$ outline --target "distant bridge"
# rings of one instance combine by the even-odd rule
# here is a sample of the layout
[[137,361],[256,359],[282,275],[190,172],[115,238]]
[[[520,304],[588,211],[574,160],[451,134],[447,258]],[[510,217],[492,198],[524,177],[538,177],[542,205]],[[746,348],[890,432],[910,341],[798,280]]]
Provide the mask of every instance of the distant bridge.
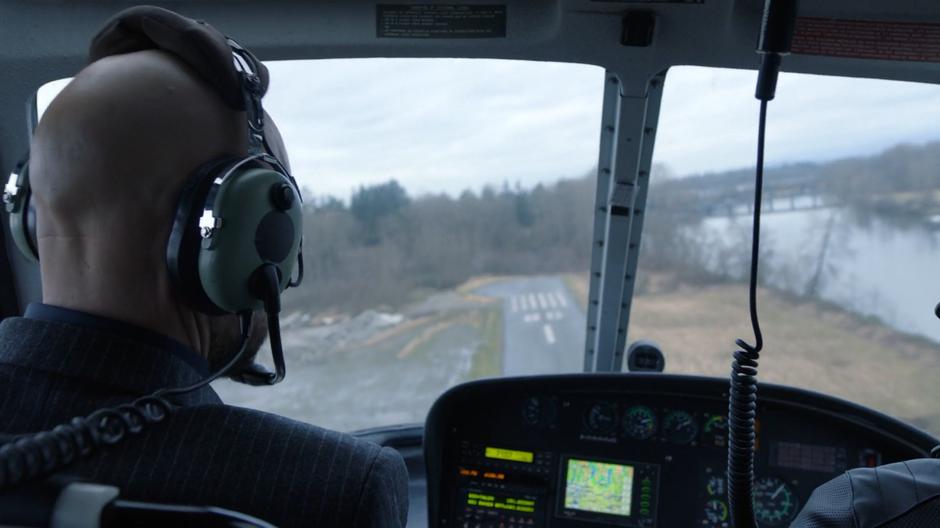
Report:
[[[731,216],[751,214],[753,209],[754,189],[753,176],[748,177],[743,173],[733,173],[732,175],[706,176],[667,181],[657,192],[674,194],[663,200],[665,206],[673,210],[692,212],[709,216]],[[819,184],[818,176],[810,172],[794,172],[790,173],[765,175],[763,190],[763,211],[795,211],[834,206],[829,195],[824,194]]]
[[[731,175],[711,176],[671,180],[655,192],[674,194],[662,200],[662,206],[668,209],[712,217],[719,216],[723,217],[753,214],[754,188],[753,176],[742,172]],[[762,212],[793,212],[827,208],[844,207],[850,204],[845,199],[828,191],[820,183],[823,179],[811,169],[806,171],[773,172],[764,178]],[[930,191],[888,193],[872,196],[866,205],[876,209],[880,206],[907,209],[925,217],[932,223],[940,224],[940,187]]]

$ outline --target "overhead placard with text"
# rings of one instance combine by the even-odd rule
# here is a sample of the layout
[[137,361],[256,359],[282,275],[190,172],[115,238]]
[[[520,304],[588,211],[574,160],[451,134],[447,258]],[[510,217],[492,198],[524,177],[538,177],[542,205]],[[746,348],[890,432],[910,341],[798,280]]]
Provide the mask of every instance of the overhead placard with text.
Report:
[[506,5],[446,5],[424,4],[419,5],[403,4],[377,4],[377,37],[382,38],[456,39],[475,38],[506,38]]
[[704,4],[706,0],[592,0],[593,2],[604,3],[646,3],[650,4],[665,3],[688,4]]
[[791,51],[796,54],[853,58],[926,62],[940,62],[940,24],[934,23],[834,19],[828,18],[798,17]]

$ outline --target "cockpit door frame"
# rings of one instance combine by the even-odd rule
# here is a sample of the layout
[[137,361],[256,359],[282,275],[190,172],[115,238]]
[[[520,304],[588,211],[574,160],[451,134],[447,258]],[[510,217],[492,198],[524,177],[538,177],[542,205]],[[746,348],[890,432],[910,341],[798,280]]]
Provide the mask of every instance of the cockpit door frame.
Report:
[[632,302],[655,137],[665,75],[665,71],[654,76],[633,95],[621,80],[627,77],[609,69],[605,75],[605,83],[595,204],[584,364],[586,372],[619,372],[622,367]]

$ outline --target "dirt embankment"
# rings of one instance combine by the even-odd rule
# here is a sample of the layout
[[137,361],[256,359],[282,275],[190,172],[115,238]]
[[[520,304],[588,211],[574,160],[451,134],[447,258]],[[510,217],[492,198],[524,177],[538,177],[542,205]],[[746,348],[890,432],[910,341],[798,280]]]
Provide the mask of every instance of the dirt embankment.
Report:
[[[872,407],[910,422],[935,434],[940,434],[940,350],[940,346],[924,339],[899,332],[875,320],[858,316],[833,306],[808,300],[794,299],[771,290],[761,289],[757,296],[765,344],[761,362],[760,379],[824,392]],[[652,339],[661,345],[666,356],[667,372],[727,376],[736,338],[753,341],[747,310],[747,292],[744,284],[722,284],[703,287],[657,287],[634,297],[628,339]],[[586,297],[586,278],[580,277],[581,286],[571,290]],[[660,277],[659,284],[669,283]]]

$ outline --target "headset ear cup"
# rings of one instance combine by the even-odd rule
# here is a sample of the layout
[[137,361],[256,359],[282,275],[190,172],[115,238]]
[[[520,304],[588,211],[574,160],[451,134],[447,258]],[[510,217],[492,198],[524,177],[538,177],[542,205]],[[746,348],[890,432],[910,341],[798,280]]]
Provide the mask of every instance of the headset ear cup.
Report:
[[[300,198],[287,176],[272,168],[253,166],[239,169],[227,177],[216,191],[213,206],[214,217],[221,219],[222,225],[211,238],[203,241],[198,261],[200,280],[206,294],[216,306],[233,313],[261,308],[261,302],[251,289],[251,278],[257,269],[266,264],[275,264],[279,273],[281,292],[287,287],[296,261],[302,235],[302,215]],[[289,187],[289,198],[285,201],[283,188],[286,183]]]
[[228,312],[215,304],[206,294],[199,276],[199,257],[202,241],[199,229],[199,221],[208,192],[216,178],[225,174],[240,158],[226,157],[204,164],[191,174],[180,194],[167,246],[167,265],[170,278],[176,292],[193,308],[210,315],[220,315]]
[[36,214],[35,209],[31,202],[30,191],[27,189],[23,198],[24,204],[20,210],[10,215],[10,228],[13,240],[20,252],[28,261],[38,264],[39,260],[38,245],[36,230]]
[[14,177],[15,192],[9,189],[4,192],[4,200],[9,217],[8,219],[11,236],[14,243],[24,258],[33,263],[38,263],[39,259],[36,229],[36,213],[31,201],[31,190],[29,182],[29,165],[28,158],[17,165],[11,176],[11,181]]

